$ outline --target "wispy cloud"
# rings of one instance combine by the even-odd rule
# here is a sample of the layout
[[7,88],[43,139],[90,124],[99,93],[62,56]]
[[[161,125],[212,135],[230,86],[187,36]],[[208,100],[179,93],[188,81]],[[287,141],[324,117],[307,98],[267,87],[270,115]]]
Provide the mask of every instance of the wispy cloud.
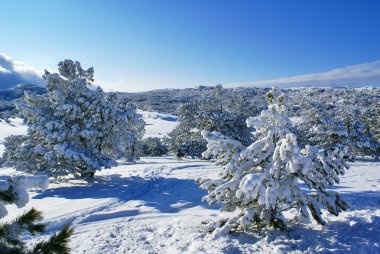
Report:
[[4,53],[0,53],[0,90],[9,88],[21,83],[40,85],[43,83],[42,76],[42,72],[30,66],[23,62],[15,61]]
[[281,78],[269,80],[264,80],[242,83],[226,84],[226,86],[253,86],[264,87],[277,86],[281,87],[300,86],[357,86],[376,85],[380,85],[380,60],[377,61],[355,65],[338,68],[329,71],[309,74]]

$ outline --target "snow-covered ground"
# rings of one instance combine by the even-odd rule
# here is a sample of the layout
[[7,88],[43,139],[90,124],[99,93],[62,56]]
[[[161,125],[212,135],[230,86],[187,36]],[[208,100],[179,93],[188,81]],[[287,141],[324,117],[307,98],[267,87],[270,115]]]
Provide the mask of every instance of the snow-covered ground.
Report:
[[170,115],[161,113],[144,111],[138,110],[138,113],[142,115],[145,122],[146,122],[144,138],[151,137],[159,137],[161,138],[170,132],[175,128],[178,123],[177,121],[177,117],[175,116]]
[[[144,158],[135,164],[131,164],[121,161],[119,166],[97,173],[92,181],[74,180],[58,183],[51,183],[48,190],[41,192],[33,192],[31,200],[25,208],[17,209],[13,206],[9,206],[10,215],[1,221],[12,219],[30,207],[35,207],[43,212],[48,226],[47,235],[57,231],[66,223],[71,223],[75,229],[70,244],[74,253],[287,253],[380,253],[380,163],[370,159],[361,159],[354,163],[335,190],[351,203],[351,210],[336,216],[326,215],[327,226],[323,227],[315,224],[297,226],[288,234],[274,232],[265,237],[252,234],[231,235],[218,239],[212,239],[210,235],[201,232],[201,222],[208,220],[215,220],[220,217],[217,206],[211,207],[200,200],[206,193],[198,188],[194,180],[200,177],[214,178],[220,170],[210,162],[199,160],[178,160],[169,156],[157,158]],[[161,133],[170,131],[174,122],[158,117],[151,117],[151,131],[157,129]],[[7,135],[26,132],[20,121],[14,121],[16,126],[0,125],[1,140]],[[0,169],[0,174],[14,174],[13,169]]]

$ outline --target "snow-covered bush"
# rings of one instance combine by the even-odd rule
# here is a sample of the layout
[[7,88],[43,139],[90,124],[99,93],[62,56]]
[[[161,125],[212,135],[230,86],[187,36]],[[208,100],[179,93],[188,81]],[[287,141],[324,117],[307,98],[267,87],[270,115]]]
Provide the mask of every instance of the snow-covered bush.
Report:
[[175,153],[179,157],[189,156],[194,158],[201,157],[202,152],[206,150],[206,143],[201,134],[201,130],[206,129],[210,131],[218,131],[229,137],[248,145],[251,141],[250,128],[244,123],[247,116],[243,112],[252,113],[255,108],[241,96],[232,96],[228,99],[224,97],[222,85],[219,85],[214,88],[214,95],[211,97],[196,99],[179,107],[177,111],[179,124],[164,140],[170,151]]
[[[267,93],[268,99],[268,109],[262,111],[259,116],[247,119],[247,125],[255,129],[253,135],[256,141],[246,147],[240,142],[232,139],[217,132],[202,131],[203,137],[208,141],[207,150],[202,156],[216,158],[216,165],[224,166],[219,179],[213,180],[199,180],[200,187],[207,190],[209,194],[202,199],[210,204],[218,202],[224,204],[222,210],[236,213],[226,220],[208,225],[208,230],[213,231],[216,236],[223,233],[239,229],[244,230],[250,229],[275,228],[286,230],[289,220],[313,217],[319,224],[326,224],[321,216],[321,209],[325,208],[331,213],[336,215],[343,210],[348,208],[347,202],[341,199],[338,193],[326,190],[327,187],[339,182],[339,176],[343,174],[348,167],[347,162],[350,158],[347,148],[339,145],[327,149],[316,146],[306,146],[303,150],[298,146],[296,135],[289,130],[291,123],[287,115],[286,98],[275,89]],[[289,210],[298,211],[299,217],[291,218],[286,218],[283,213]],[[304,182],[310,190],[303,190],[298,182]]]
[[157,137],[149,137],[145,139],[142,139],[141,142],[141,150],[142,156],[161,156],[167,154],[168,150],[166,146],[162,143],[161,139]]
[[12,160],[4,162],[20,170],[32,173],[41,172],[56,177],[71,174],[78,176],[91,176],[103,167],[107,168],[115,164],[114,158],[121,156],[129,158],[135,158],[132,147],[142,135],[145,126],[133,106],[122,104],[116,94],[103,92],[101,88],[92,86],[94,69],[84,70],[79,63],[68,60],[58,63],[59,74],[46,72],[44,77],[47,94],[41,95],[26,93],[24,101],[16,104],[17,108],[26,120],[28,131],[26,139],[15,148],[9,147],[5,146],[18,161]]
[[[67,226],[64,227],[62,231],[57,234],[55,234],[47,241],[40,242],[31,250],[27,250],[24,243],[20,239],[23,234],[28,233],[34,235],[45,231],[45,225],[37,222],[42,220],[42,213],[33,208],[32,208],[11,222],[0,224],[0,253],[69,253],[70,251],[67,244],[70,236],[72,234],[73,230]],[[47,189],[49,180],[46,176],[18,176],[16,177],[4,177],[0,179],[0,218],[5,217],[8,213],[5,205],[14,204],[19,208],[24,207],[29,200],[28,189],[39,189],[43,190]]]

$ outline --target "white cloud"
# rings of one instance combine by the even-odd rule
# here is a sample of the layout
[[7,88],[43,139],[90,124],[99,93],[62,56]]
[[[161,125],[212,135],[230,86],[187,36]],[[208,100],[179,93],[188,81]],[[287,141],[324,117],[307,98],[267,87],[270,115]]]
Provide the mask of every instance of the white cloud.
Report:
[[226,86],[253,86],[264,87],[277,86],[281,87],[300,86],[355,86],[378,85],[380,84],[380,60],[377,61],[366,63],[334,69],[329,71],[281,78],[269,80],[265,80],[241,83],[226,84]]
[[9,88],[21,83],[33,84],[38,85],[42,85],[43,82],[42,77],[43,72],[36,69],[30,66],[23,62],[15,61],[4,53],[0,53],[0,90]]

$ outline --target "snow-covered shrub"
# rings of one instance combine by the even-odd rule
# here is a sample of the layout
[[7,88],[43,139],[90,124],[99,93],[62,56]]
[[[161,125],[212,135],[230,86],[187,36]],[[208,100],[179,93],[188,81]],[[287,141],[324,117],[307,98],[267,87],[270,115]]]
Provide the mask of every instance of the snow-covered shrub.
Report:
[[107,168],[115,164],[114,158],[122,156],[134,159],[134,153],[130,149],[142,135],[144,125],[134,106],[122,104],[116,94],[103,92],[101,88],[92,86],[94,72],[93,68],[85,70],[81,67],[80,63],[66,60],[59,63],[59,74],[46,72],[44,77],[47,94],[41,95],[26,93],[24,101],[15,104],[25,119],[29,129],[26,138],[17,148],[7,148],[18,161],[12,160],[6,162],[17,169],[31,173],[42,172],[55,177],[71,174],[78,176],[91,176],[103,167]]
[[[0,253],[69,253],[70,251],[67,244],[70,236],[72,234],[73,230],[67,226],[64,227],[62,231],[54,235],[47,241],[40,242],[31,250],[27,250],[24,243],[20,239],[23,234],[28,233],[34,235],[45,231],[45,225],[37,222],[42,220],[42,213],[33,208],[32,208],[11,222],[0,224]],[[5,177],[0,179],[0,218],[5,217],[8,213],[5,205],[14,204],[19,208],[24,207],[29,200],[28,189],[39,189],[43,190],[47,189],[49,180],[46,176],[18,176],[16,177]]]
[[167,154],[168,150],[166,146],[162,143],[161,139],[157,137],[149,137],[145,139],[143,139],[140,141],[141,145],[141,150],[142,156],[161,156]]
[[[275,89],[267,93],[268,99],[268,109],[262,111],[259,116],[247,119],[247,125],[255,129],[253,136],[257,140],[248,146],[244,146],[241,142],[232,139],[217,132],[202,131],[203,136],[208,142],[207,151],[202,155],[206,158],[212,156],[217,159],[216,165],[224,166],[219,179],[213,180],[199,180],[200,187],[207,190],[209,194],[202,199],[210,204],[218,202],[224,204],[222,210],[236,213],[224,221],[208,225],[208,230],[215,230],[213,234],[217,235],[238,229],[245,230],[254,228],[258,230],[271,227],[286,230],[289,220],[283,213],[290,210],[299,212],[300,217],[292,218],[290,220],[313,217],[319,224],[326,224],[321,216],[321,209],[325,208],[331,213],[336,215],[343,210],[348,208],[347,202],[341,199],[338,193],[326,190],[327,187],[339,182],[339,176],[343,174],[348,167],[347,162],[350,158],[347,148],[339,145],[329,148],[323,148],[316,146],[306,146],[303,150],[298,146],[296,135],[289,130],[291,123],[287,115],[286,97]],[[305,183],[309,190],[302,190],[299,182]]]
[[250,129],[245,123],[246,116],[244,112],[251,113],[256,109],[241,96],[233,96],[231,95],[229,99],[225,98],[223,93],[224,89],[220,84],[214,88],[214,95],[211,97],[196,99],[179,107],[177,111],[179,124],[164,140],[170,151],[175,153],[179,157],[189,156],[194,158],[201,157],[202,152],[206,150],[206,143],[201,134],[201,130],[206,129],[210,131],[218,131],[229,137],[237,140],[245,144],[252,142],[250,133]]

